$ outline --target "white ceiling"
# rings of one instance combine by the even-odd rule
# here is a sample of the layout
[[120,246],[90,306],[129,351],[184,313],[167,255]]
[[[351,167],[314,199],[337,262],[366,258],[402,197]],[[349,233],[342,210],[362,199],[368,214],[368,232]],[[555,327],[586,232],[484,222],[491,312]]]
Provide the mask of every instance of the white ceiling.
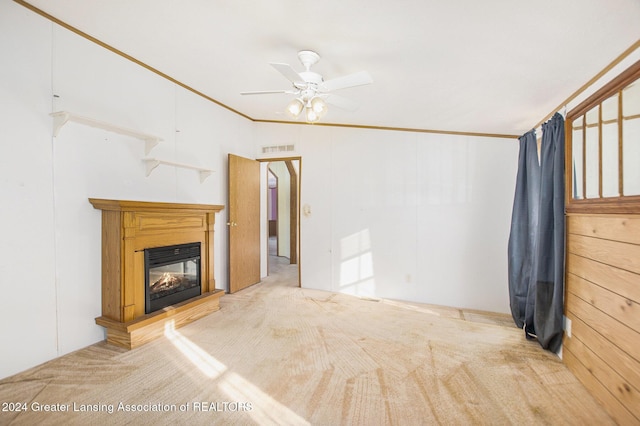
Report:
[[519,135],[529,130],[640,38],[640,0],[444,0],[326,0],[322,1],[292,0],[249,1],[243,0],[31,0],[27,2],[67,24],[127,54],[190,87],[255,120],[288,121],[283,111],[291,95],[241,96],[242,91],[291,89],[291,84],[268,63],[285,62],[302,71],[296,52],[305,48],[318,52],[322,58],[312,69],[329,79],[365,69],[375,79],[373,84],[335,92],[361,104],[354,113],[332,107],[322,122],[370,126]]

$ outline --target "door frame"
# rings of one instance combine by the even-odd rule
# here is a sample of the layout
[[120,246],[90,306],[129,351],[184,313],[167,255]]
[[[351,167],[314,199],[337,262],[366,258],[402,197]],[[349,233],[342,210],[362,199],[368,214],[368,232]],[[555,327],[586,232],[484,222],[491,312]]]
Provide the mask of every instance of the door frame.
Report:
[[[298,286],[301,287],[301,246],[300,203],[302,187],[301,183],[302,169],[302,156],[295,156],[293,157],[258,158],[255,160],[261,163],[277,162],[282,161],[286,164],[290,174],[295,173],[295,169],[292,165],[291,161],[298,161],[298,168],[297,175],[295,180],[296,184],[296,199],[292,201],[290,193],[291,207],[291,218],[295,217],[295,224],[291,221],[291,240],[294,239],[293,235],[295,232],[295,244],[290,244],[291,258],[292,263],[297,263],[298,273]],[[268,222],[266,227],[267,237],[267,245],[268,243]],[[295,260],[293,255],[295,249]],[[267,274],[269,273],[267,263]],[[266,248],[268,254],[268,245]],[[293,191],[293,185],[291,185]]]

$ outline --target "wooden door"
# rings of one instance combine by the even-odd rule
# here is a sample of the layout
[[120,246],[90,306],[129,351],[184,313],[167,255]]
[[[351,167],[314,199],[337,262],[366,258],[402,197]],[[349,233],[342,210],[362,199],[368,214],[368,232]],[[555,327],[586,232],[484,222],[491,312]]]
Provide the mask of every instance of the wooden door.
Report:
[[228,158],[229,212],[228,228],[229,232],[229,292],[234,293],[260,281],[260,164],[256,161],[229,154]]

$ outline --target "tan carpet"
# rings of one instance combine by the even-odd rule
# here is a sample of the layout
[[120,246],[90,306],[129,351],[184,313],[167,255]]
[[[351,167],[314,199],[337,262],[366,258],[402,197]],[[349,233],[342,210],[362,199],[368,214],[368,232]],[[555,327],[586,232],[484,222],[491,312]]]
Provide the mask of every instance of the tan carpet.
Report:
[[[221,299],[222,310],[176,331],[168,325],[165,337],[130,352],[100,343],[0,381],[0,403],[25,403],[27,411],[0,412],[0,424],[193,424],[328,425],[351,424],[367,425],[472,424],[612,424],[611,420],[558,358],[531,342],[502,315],[390,301],[365,300],[349,296],[295,287],[295,267],[281,262],[271,267],[272,275],[261,284]],[[45,403],[51,408],[92,411],[44,412]]]

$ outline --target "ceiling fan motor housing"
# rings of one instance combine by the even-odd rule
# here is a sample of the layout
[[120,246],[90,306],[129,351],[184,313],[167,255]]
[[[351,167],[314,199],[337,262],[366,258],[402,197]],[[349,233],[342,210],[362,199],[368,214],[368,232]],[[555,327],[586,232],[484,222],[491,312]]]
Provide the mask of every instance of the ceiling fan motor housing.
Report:
[[296,88],[300,90],[300,97],[305,101],[311,98],[317,94],[319,90],[319,86],[323,81],[322,76],[317,73],[309,71],[299,72],[300,77],[304,78],[304,82],[294,84]]

